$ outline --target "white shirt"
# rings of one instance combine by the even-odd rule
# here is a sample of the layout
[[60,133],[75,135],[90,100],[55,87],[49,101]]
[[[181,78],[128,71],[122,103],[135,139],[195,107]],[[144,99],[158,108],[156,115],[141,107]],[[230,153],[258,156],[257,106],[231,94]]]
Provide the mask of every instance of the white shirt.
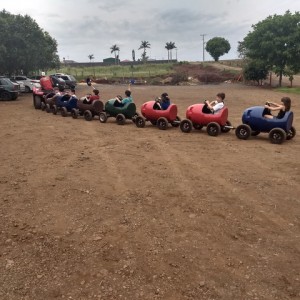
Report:
[[218,103],[212,107],[214,112],[215,113],[222,109],[224,107],[224,103],[222,102],[220,102]]

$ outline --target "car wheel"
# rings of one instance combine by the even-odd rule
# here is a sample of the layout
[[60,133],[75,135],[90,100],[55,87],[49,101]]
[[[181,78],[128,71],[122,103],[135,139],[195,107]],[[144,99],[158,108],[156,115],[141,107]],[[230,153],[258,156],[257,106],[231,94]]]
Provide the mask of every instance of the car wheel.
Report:
[[225,126],[222,126],[221,128],[221,132],[223,133],[227,133],[232,129],[227,127],[232,127],[232,126],[231,122],[227,120]]
[[52,112],[55,116],[57,114],[58,110],[57,106],[55,105],[53,105],[53,109]]
[[289,140],[293,138],[294,138],[294,137],[296,134],[296,129],[292,126],[290,130],[287,132],[287,136],[286,139]]
[[9,100],[11,100],[11,94],[9,92],[5,91],[4,90],[1,94],[1,98],[6,101]]
[[41,104],[41,109],[43,112],[46,108],[46,105],[43,101]]
[[176,116],[176,117],[175,121],[171,122],[171,125],[174,127],[179,127],[180,125],[181,120],[179,116]]
[[30,93],[31,91],[31,89],[27,86],[25,86],[25,93]]
[[203,127],[203,125],[195,123],[193,123],[193,125],[194,129],[199,130],[201,130]]
[[251,136],[256,136],[260,134],[260,131],[251,131]]
[[180,128],[182,132],[187,133],[191,132],[193,125],[191,121],[187,119],[186,119],[180,122]]
[[161,130],[166,130],[168,126],[168,120],[166,118],[162,117],[158,119],[157,122],[157,127]]
[[107,116],[105,112],[101,112],[99,115],[99,121],[102,123],[106,123],[107,119]]
[[93,118],[92,112],[90,110],[86,110],[85,112],[84,110],[84,117],[86,121],[91,121]]
[[137,117],[136,118],[135,123],[138,128],[144,128],[145,126],[145,119],[143,117],[139,116]]
[[235,133],[237,137],[237,138],[241,139],[246,140],[250,137],[251,133],[251,129],[249,125],[243,124],[241,125],[239,125],[236,129]]
[[78,117],[78,113],[77,109],[73,108],[71,111],[71,115],[73,119],[77,119]]
[[271,142],[271,143],[276,144],[281,144],[287,137],[286,133],[283,129],[279,128],[275,128],[271,130],[269,134],[269,138]]
[[221,128],[219,124],[215,122],[212,122],[207,125],[207,131],[208,135],[213,136],[218,136],[221,130]]
[[125,116],[122,114],[118,114],[116,117],[116,121],[118,125],[124,125],[126,120]]
[[137,117],[139,117],[139,114],[138,113],[134,113],[136,114],[131,118],[133,119],[131,119],[133,123],[137,123],[136,122]]
[[67,112],[68,112],[66,107],[61,107],[61,115],[62,117],[66,117],[67,116]]
[[38,95],[34,95],[33,100],[33,104],[35,109],[41,109],[41,102],[42,104],[41,97]]

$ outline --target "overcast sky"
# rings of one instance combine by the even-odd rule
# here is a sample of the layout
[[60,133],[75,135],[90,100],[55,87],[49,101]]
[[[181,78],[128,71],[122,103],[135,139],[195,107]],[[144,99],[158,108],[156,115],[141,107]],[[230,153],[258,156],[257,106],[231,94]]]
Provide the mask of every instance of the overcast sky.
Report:
[[[237,58],[237,42],[242,40],[251,30],[251,26],[271,15],[282,14],[289,10],[293,13],[300,10],[299,0],[174,0],[83,0],[79,1],[73,0],[1,0],[0,10],[4,9],[13,14],[29,15],[58,42],[58,53],[60,57],[81,62],[89,61],[88,55],[93,54],[96,61],[101,61],[105,58],[111,57],[110,47],[116,43],[120,48],[120,60],[132,59],[132,49],[136,51],[136,58],[140,58],[142,50],[137,50],[144,39],[152,45],[147,54],[151,59],[167,59],[167,51],[165,47],[166,42],[173,41],[177,47],[177,59],[181,61],[203,61],[203,44],[201,34],[205,34],[205,41],[217,36],[227,39],[231,46],[231,51],[220,59],[228,59]],[[205,60],[212,60],[209,54],[205,52]],[[173,58],[176,58],[176,51],[173,50]]]

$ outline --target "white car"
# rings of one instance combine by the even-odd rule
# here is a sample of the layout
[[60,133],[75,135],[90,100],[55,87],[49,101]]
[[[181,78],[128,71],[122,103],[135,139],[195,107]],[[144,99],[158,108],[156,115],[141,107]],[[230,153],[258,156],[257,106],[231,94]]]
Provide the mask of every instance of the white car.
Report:
[[11,80],[20,81],[22,81],[24,83],[25,87],[25,92],[27,93],[32,92],[33,87],[37,85],[35,84],[39,84],[39,80],[32,79],[28,78],[25,76],[13,76],[12,75]]

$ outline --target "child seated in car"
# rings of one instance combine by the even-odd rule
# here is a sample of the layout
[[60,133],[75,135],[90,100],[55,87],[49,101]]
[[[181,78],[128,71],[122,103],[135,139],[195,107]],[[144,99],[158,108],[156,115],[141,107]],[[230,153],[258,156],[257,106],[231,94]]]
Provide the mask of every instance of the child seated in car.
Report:
[[202,111],[204,113],[209,114],[213,114],[221,110],[224,106],[225,93],[221,92],[216,95],[216,100],[210,102],[207,100],[204,101],[204,105]]
[[[271,102],[266,102],[265,107],[263,112],[263,116],[268,119],[274,119],[272,118],[282,119],[285,115],[286,112],[290,110],[291,106],[291,99],[288,97],[284,97],[281,99],[281,103],[283,104],[279,104]],[[277,116],[273,116],[272,113],[272,111],[277,111],[279,110],[278,114]]]
[[120,107],[124,107],[123,106],[128,103],[133,103],[133,99],[131,95],[131,91],[129,89],[125,91],[125,93],[126,97],[124,98],[122,98],[122,97],[118,95],[115,99],[114,107],[115,106]]
[[171,101],[167,93],[163,93],[159,99],[158,97],[154,105],[153,109],[160,110],[167,110],[171,103]]
[[83,99],[83,103],[86,104],[92,104],[95,100],[99,100],[100,99],[99,95],[99,91],[98,89],[94,89],[93,91],[93,95],[91,94],[85,95],[87,96]]

